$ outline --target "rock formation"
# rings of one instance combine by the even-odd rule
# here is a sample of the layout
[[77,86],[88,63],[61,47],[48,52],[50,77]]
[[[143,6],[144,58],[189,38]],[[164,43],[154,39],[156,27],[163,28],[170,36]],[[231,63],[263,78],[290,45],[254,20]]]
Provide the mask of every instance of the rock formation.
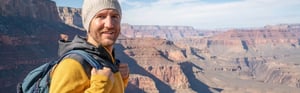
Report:
[[6,93],[12,93],[16,92],[17,83],[21,82],[25,77],[28,72],[34,68],[57,57],[57,53],[58,45],[57,41],[60,39],[60,34],[65,34],[72,38],[76,34],[83,34],[83,32],[77,29],[64,24],[59,18],[56,6],[54,2],[50,0],[1,0],[0,3],[0,51],[0,60],[1,58],[0,67],[0,82],[3,86],[0,86],[0,90],[7,90]]
[[[181,60],[185,60],[185,54],[182,49],[179,48],[169,41],[161,39],[153,38],[133,38],[131,39],[119,39],[118,42],[120,45],[116,47],[117,53],[117,58],[118,58],[124,62],[128,62],[130,66],[130,68],[133,74],[135,74],[140,77],[142,76],[144,77],[148,77],[154,79],[153,81],[149,79],[137,78],[133,79],[136,80],[133,82],[141,81],[139,82],[143,82],[148,81],[151,85],[153,82],[156,86],[150,86],[146,85],[147,87],[151,89],[155,89],[157,88],[159,92],[170,92],[173,90],[188,89],[189,85],[188,80],[182,71],[180,65],[176,64]],[[133,84],[128,88],[130,89],[133,87],[137,87],[142,88],[146,86],[144,85],[139,84],[135,83],[131,83]],[[143,91],[149,91],[149,89],[147,89]],[[167,89],[165,89],[161,87],[165,87]],[[130,59],[135,59],[133,60],[128,60]],[[172,52],[175,51],[175,53]],[[175,57],[180,57],[178,58]]]
[[[155,83],[151,78],[144,76],[139,75],[131,74],[129,81],[129,86],[126,90],[128,91],[126,92],[137,92],[138,89],[139,91],[139,89],[144,92],[155,93],[159,93],[158,89],[156,88]],[[134,88],[135,87],[137,88]]]
[[59,16],[64,23],[79,29],[84,30],[83,28],[81,16],[81,8],[77,8],[63,7],[58,7],[58,10],[57,8],[59,15]]
[[61,21],[58,15],[55,2],[50,0],[1,0],[0,3],[0,12],[1,16],[17,16],[28,17],[36,19],[51,21]]

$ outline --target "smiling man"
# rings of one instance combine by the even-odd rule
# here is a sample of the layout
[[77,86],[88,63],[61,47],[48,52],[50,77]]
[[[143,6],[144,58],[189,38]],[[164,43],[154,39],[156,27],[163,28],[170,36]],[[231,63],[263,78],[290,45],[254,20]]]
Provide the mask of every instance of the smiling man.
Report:
[[[117,0],[84,0],[82,8],[82,13],[83,25],[87,32],[87,38],[79,36],[75,36],[74,40],[70,41],[61,40],[59,43],[59,54],[60,56],[69,51],[74,50],[82,50],[86,52],[103,65],[105,68],[96,70],[98,69],[93,68],[89,65],[85,64],[83,59],[79,55],[71,54],[63,59],[56,67],[52,72],[51,75],[50,93],[95,93],[93,92],[102,93],[123,93],[127,84],[129,75],[129,69],[127,64],[120,63],[114,59],[114,55],[113,46],[118,37],[120,33],[121,20],[122,14],[120,5]],[[101,61],[102,59],[106,62]]]

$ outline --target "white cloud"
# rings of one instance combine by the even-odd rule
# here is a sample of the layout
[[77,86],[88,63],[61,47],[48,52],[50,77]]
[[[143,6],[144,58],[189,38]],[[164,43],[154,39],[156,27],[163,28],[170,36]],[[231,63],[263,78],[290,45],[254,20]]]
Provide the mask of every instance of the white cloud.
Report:
[[246,27],[263,26],[268,24],[291,23],[300,22],[300,0],[291,0],[287,1],[277,0],[245,0],[232,2],[222,3],[213,3],[201,2],[201,0],[159,0],[155,2],[150,3],[138,2],[131,2],[126,0],[122,0],[123,4],[127,4],[134,8],[125,9],[123,13],[123,22],[126,23],[140,25],[182,25],[193,26],[197,28],[211,29],[215,28],[240,27]]

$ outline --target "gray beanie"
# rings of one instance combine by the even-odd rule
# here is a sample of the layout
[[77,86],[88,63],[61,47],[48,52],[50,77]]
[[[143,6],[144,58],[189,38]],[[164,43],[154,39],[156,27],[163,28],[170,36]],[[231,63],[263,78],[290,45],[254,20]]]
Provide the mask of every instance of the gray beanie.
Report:
[[84,27],[88,32],[89,30],[90,23],[93,18],[100,10],[107,9],[113,9],[117,10],[120,14],[121,16],[122,14],[122,13],[120,5],[118,1],[119,0],[84,0],[82,8],[82,22]]

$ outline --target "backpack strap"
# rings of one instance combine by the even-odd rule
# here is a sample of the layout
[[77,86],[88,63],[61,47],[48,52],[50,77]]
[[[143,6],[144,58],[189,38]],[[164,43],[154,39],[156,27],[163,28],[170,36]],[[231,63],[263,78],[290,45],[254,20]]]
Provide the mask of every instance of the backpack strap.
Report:
[[[112,63],[103,59],[99,57],[94,56],[94,57],[86,52],[82,50],[72,50],[68,52],[63,55],[55,64],[58,64],[62,59],[67,58],[71,58],[76,60],[81,64],[85,71],[88,77],[90,78],[91,74],[90,72],[93,67],[97,69],[102,69],[103,67],[107,67],[111,68],[112,72],[115,73],[119,71],[118,67],[119,67],[120,62],[117,58],[115,61],[115,63]],[[94,58],[95,57],[97,58]]]
[[[64,55],[76,54],[81,56],[79,57],[81,57],[88,63],[93,67],[97,69],[102,69],[103,68],[103,64],[102,66],[99,62],[96,61],[98,60],[96,60],[87,53],[82,50],[73,50],[69,52],[68,52],[65,54]],[[63,56],[62,58],[66,57],[67,56]],[[79,59],[78,61],[80,61]]]
[[85,71],[85,72],[87,75],[89,79],[91,75],[91,72],[90,72],[92,68],[92,66],[81,56],[77,54],[70,54],[64,58],[70,58],[74,59],[79,62]]
[[82,50],[72,50],[64,54],[66,56],[62,56],[62,58],[71,58],[76,60],[81,64],[85,71],[88,77],[90,78],[91,74],[90,72],[93,67],[97,69],[102,69],[103,67],[107,67],[111,68],[112,72],[115,73],[119,71],[119,66],[120,62],[117,58],[114,63],[112,63],[101,58],[96,56],[93,56]]
[[[103,67],[103,65],[98,63],[94,58],[89,55],[89,54],[82,50],[72,50],[66,53],[57,60],[57,61],[50,63],[49,67],[45,67],[47,68],[52,67],[57,64],[58,64],[65,58],[71,58],[76,60],[81,64],[85,71],[89,79],[91,75],[91,73],[90,72],[92,68],[93,67],[97,69],[102,69]],[[42,75],[47,74],[46,70],[45,73]]]
[[[119,67],[120,61],[117,59],[116,58],[114,63],[112,63],[110,62],[101,58],[102,57],[94,56],[93,56],[86,52],[82,50],[72,50],[69,52],[65,54],[69,56],[64,57],[67,58],[72,58],[80,62],[81,64],[85,69],[87,73],[89,73],[90,73],[91,69],[87,69],[85,68],[90,68],[90,66],[91,66],[97,69],[102,69],[103,67],[107,67],[111,68],[112,72],[115,73],[119,71]],[[90,64],[85,64],[88,63]],[[88,75],[90,74],[88,74],[86,74]]]

